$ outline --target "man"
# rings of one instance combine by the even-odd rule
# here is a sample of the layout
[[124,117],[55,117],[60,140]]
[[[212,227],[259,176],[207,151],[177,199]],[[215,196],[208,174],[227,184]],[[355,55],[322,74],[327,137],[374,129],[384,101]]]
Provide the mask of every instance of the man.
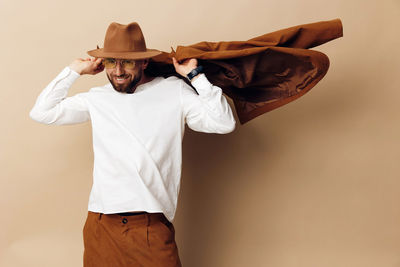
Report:
[[[175,231],[172,222],[175,214],[180,185],[181,169],[181,146],[186,122],[192,130],[204,132],[225,134],[233,131],[236,123],[229,105],[220,88],[211,84],[198,66],[196,59],[190,59],[180,63],[173,57],[173,64],[177,73],[189,80],[199,94],[182,80],[173,76],[168,78],[147,76],[145,70],[148,64],[148,59],[161,53],[157,50],[146,48],[145,41],[141,30],[137,22],[126,25],[111,23],[106,33],[104,47],[87,52],[95,58],[76,59],[67,67],[42,91],[30,113],[31,118],[41,123],[58,125],[82,123],[91,120],[92,126],[94,159],[93,184],[90,194],[88,208],[88,216],[83,230],[85,267],[158,266],[181,266],[175,239]],[[71,85],[80,75],[101,73],[104,69],[110,83],[70,97],[66,96]]]

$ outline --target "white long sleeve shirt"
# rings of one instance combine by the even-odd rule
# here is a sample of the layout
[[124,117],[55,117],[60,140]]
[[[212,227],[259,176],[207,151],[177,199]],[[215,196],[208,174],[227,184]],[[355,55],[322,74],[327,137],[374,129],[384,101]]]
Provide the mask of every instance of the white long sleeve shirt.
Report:
[[41,123],[58,125],[82,123],[91,119],[94,157],[93,183],[89,198],[88,210],[107,214],[132,211],[163,212],[168,220],[172,222],[175,214],[180,186],[181,172],[181,148],[186,122],[191,129],[202,132],[223,134],[233,131],[236,123],[230,107],[220,88],[211,84],[204,74],[200,74],[192,83],[198,94],[182,80],[176,77],[157,77],[147,83],[139,85],[133,94],[120,93],[113,89],[112,84],[92,88],[87,92],[79,93],[67,98],[68,89],[80,75],[67,66],[39,95],[30,113],[32,119]]

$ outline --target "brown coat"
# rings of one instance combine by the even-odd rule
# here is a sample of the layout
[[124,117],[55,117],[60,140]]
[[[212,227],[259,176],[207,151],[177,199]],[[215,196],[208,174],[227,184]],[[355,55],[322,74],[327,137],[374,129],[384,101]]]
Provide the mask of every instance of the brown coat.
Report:
[[149,65],[149,73],[167,76],[175,74],[171,59],[174,55],[178,61],[190,58],[197,58],[200,64],[204,66],[204,71],[210,82],[222,88],[223,92],[233,100],[240,123],[243,124],[258,116],[288,103],[302,96],[317,84],[327,72],[329,67],[329,59],[324,53],[307,49],[314,47],[343,36],[342,24],[340,19],[329,20],[295,26],[259,36],[246,41],[202,42],[187,46],[178,46],[176,50],[169,53],[164,52],[152,59]]

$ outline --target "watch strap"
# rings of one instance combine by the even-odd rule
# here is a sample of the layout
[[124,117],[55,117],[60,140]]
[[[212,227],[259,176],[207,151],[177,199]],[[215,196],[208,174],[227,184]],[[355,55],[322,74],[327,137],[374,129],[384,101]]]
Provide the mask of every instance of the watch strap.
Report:
[[203,65],[202,67],[201,65],[197,67],[187,74],[187,77],[190,82],[194,77],[203,72]]

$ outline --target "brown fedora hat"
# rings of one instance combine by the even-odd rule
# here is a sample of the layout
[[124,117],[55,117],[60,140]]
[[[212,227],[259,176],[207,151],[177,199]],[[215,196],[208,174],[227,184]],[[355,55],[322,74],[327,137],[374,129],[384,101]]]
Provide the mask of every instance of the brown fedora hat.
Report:
[[99,58],[111,58],[134,59],[141,59],[150,58],[158,55],[162,53],[161,51],[154,49],[147,49],[146,46],[143,34],[138,24],[135,22],[125,25],[114,22],[109,25],[105,37],[104,48],[100,48],[88,51],[87,53],[91,56]]

